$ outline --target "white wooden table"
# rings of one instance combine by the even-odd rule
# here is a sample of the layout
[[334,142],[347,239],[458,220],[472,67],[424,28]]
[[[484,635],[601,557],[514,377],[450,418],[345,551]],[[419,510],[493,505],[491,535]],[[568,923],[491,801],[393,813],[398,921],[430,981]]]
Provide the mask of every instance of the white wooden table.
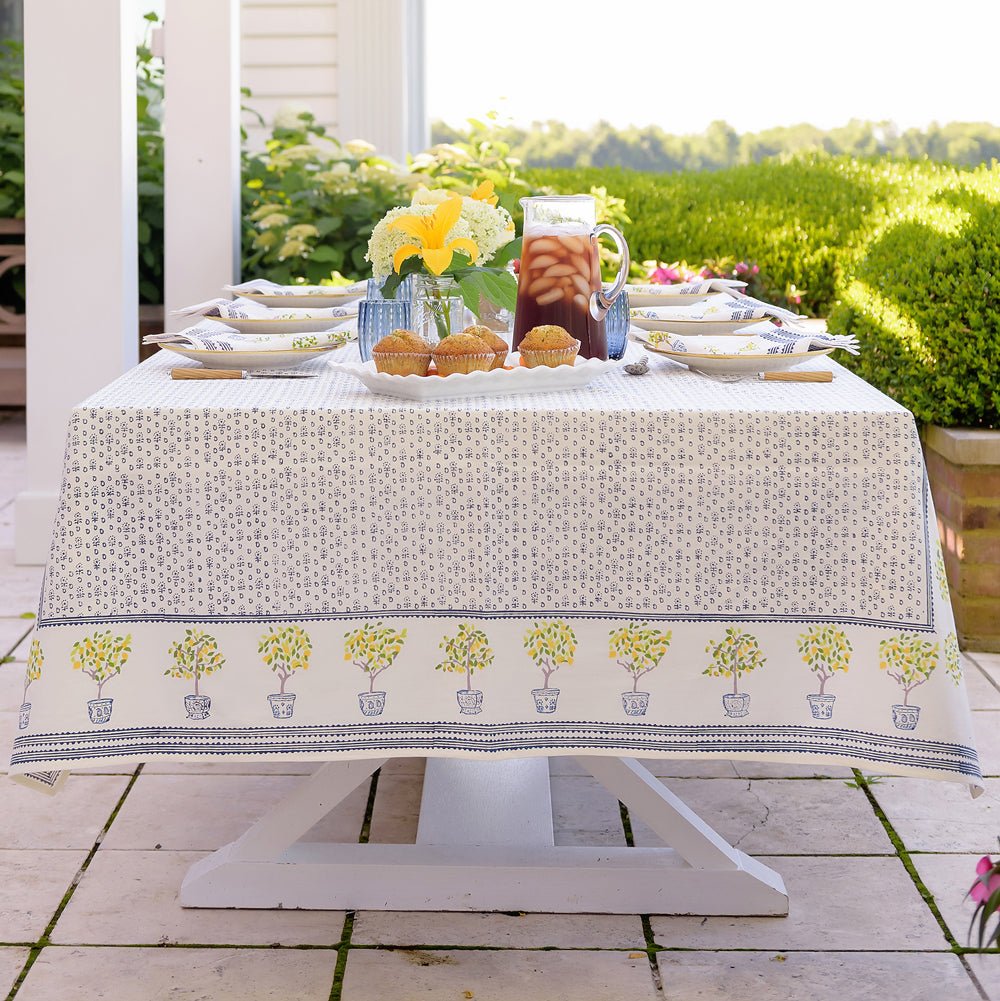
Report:
[[181,905],[188,907],[506,911],[743,915],[786,915],[789,903],[781,875],[730,845],[635,759],[587,755],[576,760],[671,847],[555,846],[547,757],[535,757],[486,762],[443,758],[427,759],[416,844],[310,844],[297,841],[388,759],[324,764],[239,839],[193,865],[181,887]]

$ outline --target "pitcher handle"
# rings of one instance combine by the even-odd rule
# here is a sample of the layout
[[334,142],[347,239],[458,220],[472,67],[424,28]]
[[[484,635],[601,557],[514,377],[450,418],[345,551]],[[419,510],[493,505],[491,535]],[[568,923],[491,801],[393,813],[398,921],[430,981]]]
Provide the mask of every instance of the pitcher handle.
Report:
[[590,311],[595,320],[602,320],[614,302],[623,291],[628,279],[630,267],[630,253],[625,237],[618,229],[608,224],[598,224],[593,231],[593,235],[596,239],[602,235],[609,235],[615,243],[621,256],[620,268],[613,284],[606,294],[602,288],[592,294],[590,305]]

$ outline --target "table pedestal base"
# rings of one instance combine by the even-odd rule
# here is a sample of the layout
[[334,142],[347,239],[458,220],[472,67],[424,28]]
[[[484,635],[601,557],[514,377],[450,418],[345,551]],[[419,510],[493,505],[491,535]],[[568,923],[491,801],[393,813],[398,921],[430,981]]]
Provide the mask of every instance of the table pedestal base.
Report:
[[303,844],[296,841],[384,763],[384,759],[325,764],[237,840],[192,866],[181,887],[181,904],[190,907],[574,912],[722,915],[786,915],[789,901],[780,875],[727,843],[646,769],[631,759],[592,756],[578,758],[582,765],[662,838],[669,848],[554,846],[547,758],[492,761],[428,759],[416,844]]

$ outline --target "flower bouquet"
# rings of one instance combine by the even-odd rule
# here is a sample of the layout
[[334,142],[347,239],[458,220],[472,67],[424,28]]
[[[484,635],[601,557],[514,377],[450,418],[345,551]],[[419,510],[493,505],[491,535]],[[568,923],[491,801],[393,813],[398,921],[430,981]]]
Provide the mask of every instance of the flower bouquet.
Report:
[[485,302],[513,312],[516,305],[517,281],[506,265],[520,254],[520,240],[514,238],[514,223],[508,212],[498,205],[491,181],[485,181],[464,197],[453,190],[419,188],[410,205],[391,209],[373,229],[367,254],[375,279],[382,282],[382,296],[392,299],[402,279],[414,274],[414,326],[418,333],[441,339],[463,328],[464,306],[478,317]]

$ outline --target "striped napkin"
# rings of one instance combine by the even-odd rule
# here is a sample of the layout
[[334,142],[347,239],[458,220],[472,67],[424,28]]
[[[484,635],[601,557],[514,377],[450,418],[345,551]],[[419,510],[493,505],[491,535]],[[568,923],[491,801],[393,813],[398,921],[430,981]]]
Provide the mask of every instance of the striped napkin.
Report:
[[343,293],[356,293],[359,297],[365,294],[367,287],[367,278],[345,286],[303,285],[281,285],[266,279],[255,279],[236,285],[226,285],[223,289],[238,295],[246,292],[273,295],[303,296],[308,295],[327,295]]
[[356,337],[356,320],[350,320],[331,330],[290,335],[243,334],[219,321],[206,319],[196,325],[179,332],[147,335],[143,338],[143,344],[160,344],[171,343],[202,350],[221,351],[269,351],[314,350],[318,348],[342,346]]
[[712,278],[695,281],[665,285],[654,284],[626,285],[625,289],[627,293],[667,299],[693,295],[702,295],[712,292],[723,292],[729,289],[746,288],[747,282],[732,279]]
[[245,299],[233,300],[218,298],[172,311],[172,315],[217,317],[224,318],[285,320],[298,319],[329,319],[333,322],[357,315],[357,307],[352,305],[320,308],[273,308]]
[[637,307],[630,310],[632,317],[653,320],[725,321],[729,320],[740,321],[769,317],[792,321],[799,319],[798,315],[784,308],[772,305],[733,290],[712,295],[698,303]]
[[831,348],[843,349],[854,355],[859,354],[857,339],[852,335],[834,335],[826,333],[813,333],[764,321],[743,327],[739,335],[709,336],[679,334],[663,331],[644,331],[634,327],[631,334],[635,339],[679,353],[715,355],[736,355],[753,354],[774,355],[800,353]]

